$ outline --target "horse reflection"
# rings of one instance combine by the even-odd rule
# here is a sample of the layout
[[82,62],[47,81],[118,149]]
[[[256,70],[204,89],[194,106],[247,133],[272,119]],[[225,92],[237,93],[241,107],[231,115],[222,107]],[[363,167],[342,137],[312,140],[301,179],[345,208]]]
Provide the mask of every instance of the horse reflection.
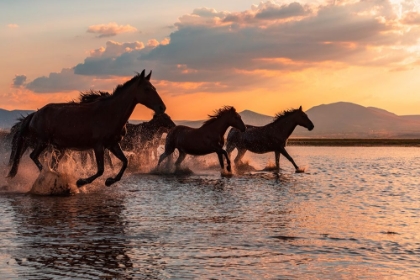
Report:
[[236,129],[232,129],[228,134],[226,146],[226,150],[229,155],[235,148],[239,151],[234,161],[236,166],[243,164],[241,160],[248,149],[252,152],[261,154],[274,151],[275,157],[276,171],[280,169],[279,159],[280,161],[280,154],[284,155],[293,165],[295,168],[296,172],[301,172],[301,170],[288,153],[285,148],[287,140],[294,130],[297,125],[303,126],[309,130],[313,130],[314,126],[312,122],[300,107],[299,109],[289,110],[275,116],[273,122],[266,125],[258,127],[258,126],[247,125],[247,129],[244,133]]
[[[83,274],[83,278],[126,279],[131,279],[138,275],[149,273],[158,277],[165,268],[159,267],[152,269],[147,264],[134,272],[134,267],[143,266],[132,259],[133,251],[143,244],[155,244],[156,240],[152,239],[148,236],[144,236],[137,242],[140,244],[133,244],[134,240],[129,236],[127,226],[130,224],[126,216],[126,198],[101,192],[102,193],[80,195],[66,198],[62,197],[15,196],[11,201],[14,212],[14,220],[17,226],[16,230],[20,241],[18,250],[14,250],[13,257],[18,265],[15,270],[25,279],[38,279],[67,277],[75,280]],[[156,259],[157,248],[149,258]]]
[[120,180],[127,166],[127,159],[121,149],[119,143],[122,137],[121,132],[138,102],[160,114],[165,112],[166,107],[154,87],[150,82],[151,73],[145,77],[144,69],[141,74],[135,76],[124,84],[117,87],[111,96],[100,98],[96,101],[82,104],[74,103],[48,104],[36,112],[22,124],[23,126],[19,133],[18,138],[17,151],[8,177],[14,177],[17,173],[24,137],[30,137],[36,140],[36,145],[30,156],[40,171],[43,167],[38,158],[48,145],[52,145],[58,149],[94,150],[97,163],[97,173],[90,177],[78,180],[76,185],[80,187],[91,182],[104,173],[104,150],[109,149],[123,164],[118,174],[113,178],[108,178],[105,183],[108,186]]
[[216,152],[219,159],[220,167],[224,169],[223,155],[225,156],[227,163],[227,170],[231,173],[231,167],[230,160],[227,153],[223,148],[224,142],[224,135],[227,129],[231,126],[241,131],[245,131],[245,125],[242,120],[240,115],[236,111],[234,107],[226,106],[216,111],[214,115],[209,115],[210,119],[205,122],[202,126],[196,129],[186,126],[180,125],[170,130],[166,138],[165,149],[159,160],[158,165],[167,157],[173,153],[176,148],[179,152],[179,157],[175,163],[176,169],[179,170],[181,162],[184,160],[187,154],[196,155],[204,155]]

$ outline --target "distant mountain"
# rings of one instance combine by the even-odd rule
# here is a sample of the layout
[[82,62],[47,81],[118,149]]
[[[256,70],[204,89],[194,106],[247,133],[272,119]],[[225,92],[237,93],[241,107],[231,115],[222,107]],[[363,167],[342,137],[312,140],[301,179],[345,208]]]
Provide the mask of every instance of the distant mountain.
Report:
[[10,111],[2,109],[0,109],[0,129],[7,130],[9,130],[17,120],[19,118],[22,116],[25,116],[34,111],[30,110],[14,110]]
[[[258,113],[248,110],[246,110],[239,113],[241,116],[244,123],[259,126],[265,125],[273,120],[273,117]],[[173,121],[178,125],[184,125],[197,128],[201,126],[205,120],[206,119],[202,120],[197,120],[193,121],[189,120],[183,120]]]
[[420,138],[420,116],[400,116],[382,109],[373,107],[366,107],[352,103],[344,102],[336,102],[338,103],[324,104],[313,107],[306,112],[315,125],[314,130],[310,132],[299,126],[292,135],[295,137],[313,137],[336,138]]
[[[420,115],[412,115],[400,116],[382,109],[373,107],[366,107],[352,103],[346,102],[336,102],[338,103],[325,104],[319,105],[311,108],[306,112],[315,126],[314,130],[310,131],[298,126],[295,130],[291,137],[332,138],[420,138]],[[9,129],[21,115],[25,116],[33,111],[26,110],[17,110],[9,111],[0,109],[0,129]],[[270,123],[273,119],[273,116],[264,115],[248,110],[240,112],[244,122],[248,124],[260,126]],[[205,120],[173,120],[178,125],[186,125],[192,127],[198,127],[202,125]],[[144,122],[139,120],[129,120],[134,123]]]

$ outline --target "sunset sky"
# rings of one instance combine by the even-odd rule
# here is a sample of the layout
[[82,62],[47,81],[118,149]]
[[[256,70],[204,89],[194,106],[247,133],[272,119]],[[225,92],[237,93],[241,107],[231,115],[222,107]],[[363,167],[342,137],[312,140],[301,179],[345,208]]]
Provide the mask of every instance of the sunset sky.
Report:
[[[304,110],[316,105],[343,101],[382,108],[400,115],[420,114],[420,0],[343,0],[327,1],[315,0],[258,2],[249,0],[214,0],[210,1],[164,0],[148,1],[132,0],[110,1],[1,0],[0,5],[0,58],[2,72],[0,76],[0,109],[36,109],[53,102],[66,102],[77,98],[80,91],[94,89],[111,91],[118,85],[129,79],[137,72],[153,70],[152,81],[167,106],[167,113],[174,119],[203,119],[214,110],[224,105],[233,105],[240,111],[247,109],[270,115],[289,108],[298,108],[301,104]],[[150,119],[152,111],[139,104],[131,119]]]

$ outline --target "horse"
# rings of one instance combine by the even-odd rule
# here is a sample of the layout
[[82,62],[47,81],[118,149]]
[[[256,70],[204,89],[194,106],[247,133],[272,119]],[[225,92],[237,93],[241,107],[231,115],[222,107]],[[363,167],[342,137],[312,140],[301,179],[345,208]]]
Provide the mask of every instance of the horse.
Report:
[[296,172],[302,172],[288,153],[285,148],[287,140],[298,124],[299,125],[306,128],[310,131],[314,129],[314,124],[302,110],[301,105],[299,109],[287,110],[276,115],[271,123],[263,126],[257,126],[247,125],[247,128],[245,132],[241,132],[236,129],[231,129],[227,136],[226,149],[229,156],[235,148],[239,151],[233,162],[238,166],[243,164],[241,160],[247,150],[256,153],[261,154],[274,151],[275,157],[276,171],[280,170],[280,163],[279,165],[280,153],[284,156],[292,163],[296,170]]
[[112,95],[99,98],[95,101],[86,103],[50,103],[35,112],[23,122],[18,134],[17,150],[13,160],[13,164],[8,176],[13,177],[17,174],[21,152],[25,137],[35,140],[35,147],[30,156],[40,171],[44,168],[37,157],[50,145],[59,150],[65,149],[84,150],[94,149],[97,166],[97,173],[87,178],[80,178],[76,183],[78,187],[88,184],[103,174],[104,170],[104,150],[107,149],[117,157],[123,163],[119,173],[113,178],[106,178],[105,185],[109,186],[120,180],[127,166],[128,161],[121,149],[119,143],[122,137],[121,133],[136,105],[140,103],[151,109],[157,114],[165,113],[166,107],[150,80],[152,72],[145,76],[145,69],[124,84],[117,86]]
[[[158,147],[163,133],[168,133],[175,125],[170,116],[165,113],[159,115],[155,114],[151,120],[147,122],[136,124],[127,123],[126,127],[127,129],[127,133],[120,143],[121,146],[124,151],[132,151],[142,153],[147,153],[152,149],[152,153],[156,153]],[[149,156],[146,156],[145,159],[149,159]]]
[[223,148],[224,142],[224,135],[227,129],[231,126],[241,131],[245,131],[246,127],[241,118],[234,107],[226,106],[215,111],[214,115],[209,115],[209,119],[203,123],[201,127],[197,128],[193,128],[183,125],[179,125],[170,130],[166,138],[164,153],[159,158],[158,167],[163,160],[174,152],[175,148],[179,150],[179,156],[175,163],[175,168],[179,171],[181,162],[184,160],[187,154],[196,155],[204,155],[212,153],[217,153],[221,168],[224,169],[223,155],[225,156],[227,163],[227,171],[231,173],[231,167],[230,160],[227,153]]
[[[6,138],[11,147],[11,152],[9,160],[9,165],[12,165],[17,149],[18,135],[18,131],[22,128],[22,124],[26,118],[31,118],[33,113],[31,113],[24,117],[22,115],[12,127]],[[107,96],[111,96],[109,92],[90,90],[86,92],[81,92],[79,98],[79,103],[86,103],[95,101],[99,98]],[[58,164],[62,158],[65,154],[65,150],[58,150],[50,146],[48,151],[51,153],[52,157],[50,169],[57,170]],[[36,140],[25,137],[22,148],[20,158],[24,153],[28,147],[34,149]],[[87,159],[87,153],[82,151],[81,155],[82,165],[85,166]],[[109,152],[105,152],[104,156],[106,161],[110,163],[112,168],[112,161]],[[122,137],[125,133],[125,129],[122,130]],[[76,103],[75,101],[71,101],[71,103]],[[93,157],[93,150],[92,152],[92,159]]]

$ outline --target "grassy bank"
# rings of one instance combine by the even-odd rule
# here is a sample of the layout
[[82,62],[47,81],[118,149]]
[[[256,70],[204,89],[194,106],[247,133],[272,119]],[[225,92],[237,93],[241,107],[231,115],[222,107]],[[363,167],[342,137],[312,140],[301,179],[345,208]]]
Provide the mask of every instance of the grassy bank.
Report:
[[288,145],[299,146],[398,146],[415,147],[420,146],[420,139],[327,139],[319,138],[321,139],[309,138],[289,138]]

